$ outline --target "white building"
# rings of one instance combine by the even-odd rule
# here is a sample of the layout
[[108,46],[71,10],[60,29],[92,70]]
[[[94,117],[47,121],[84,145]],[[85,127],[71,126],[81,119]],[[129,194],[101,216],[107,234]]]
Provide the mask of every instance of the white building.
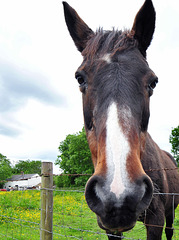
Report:
[[23,189],[31,188],[35,187],[36,188],[40,188],[41,184],[41,176],[40,178],[39,174],[26,174],[22,173],[21,175],[14,175],[10,178],[5,181],[7,181],[4,185],[4,189],[9,189],[13,188],[18,190]]

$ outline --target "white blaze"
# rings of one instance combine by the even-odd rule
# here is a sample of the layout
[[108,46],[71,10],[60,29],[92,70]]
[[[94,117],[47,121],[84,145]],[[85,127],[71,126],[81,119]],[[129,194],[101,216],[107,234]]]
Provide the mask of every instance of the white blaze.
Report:
[[111,58],[109,53],[107,53],[100,59],[107,62],[108,64],[111,63]]
[[[107,176],[111,184],[110,185],[110,191],[114,193],[115,194],[117,198],[119,198],[129,184],[129,181],[126,167],[126,163],[127,157],[130,151],[130,145],[129,145],[127,137],[125,136],[121,126],[120,125],[116,103],[113,102],[109,107],[108,112],[106,126],[106,152],[107,172],[108,176]],[[120,113],[124,118],[122,119],[125,119],[125,115],[127,115],[127,120],[129,116],[130,115],[128,111],[129,110],[124,109],[122,110],[121,108]]]

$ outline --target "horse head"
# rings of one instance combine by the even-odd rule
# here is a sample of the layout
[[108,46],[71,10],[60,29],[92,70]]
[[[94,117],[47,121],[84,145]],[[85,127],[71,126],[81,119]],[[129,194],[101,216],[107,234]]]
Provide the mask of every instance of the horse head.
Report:
[[99,226],[106,230],[111,230],[126,231],[134,226],[139,216],[149,205],[151,201],[153,193],[153,185],[151,179],[145,172],[142,165],[142,157],[144,149],[149,118],[150,113],[149,108],[150,98],[158,81],[156,76],[149,66],[146,60],[146,51],[151,42],[155,26],[155,11],[151,0],[146,0],[136,16],[131,30],[119,31],[104,31],[103,29],[93,32],[83,20],[79,16],[76,11],[65,2],[64,3],[65,20],[71,36],[77,48],[81,53],[83,57],[83,61],[75,75],[82,93],[84,118],[85,128],[95,170],[93,175],[88,181],[86,185],[85,194],[86,200],[91,210],[96,213]]

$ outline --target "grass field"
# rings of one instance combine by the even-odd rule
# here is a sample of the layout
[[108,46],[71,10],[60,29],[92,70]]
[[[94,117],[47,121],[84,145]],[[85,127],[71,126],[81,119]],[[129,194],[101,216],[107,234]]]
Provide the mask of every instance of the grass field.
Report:
[[[32,190],[27,191],[0,192],[0,239],[36,240],[40,240],[40,191]],[[57,239],[64,240],[69,239],[100,240],[107,240],[105,233],[97,226],[96,217],[89,209],[85,201],[84,194],[81,192],[74,192],[54,191],[54,203],[53,226],[53,239]],[[146,239],[145,227],[140,222],[136,224],[134,229],[124,234],[127,239]],[[173,239],[179,239],[179,207],[176,212],[176,216],[174,225],[175,229],[175,234]],[[162,239],[166,239],[164,235]]]

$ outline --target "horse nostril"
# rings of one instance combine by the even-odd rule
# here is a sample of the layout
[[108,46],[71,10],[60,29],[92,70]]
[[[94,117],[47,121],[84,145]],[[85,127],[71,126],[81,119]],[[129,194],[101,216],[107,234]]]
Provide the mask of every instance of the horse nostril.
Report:
[[96,188],[98,184],[100,187],[101,188],[103,184],[104,181],[103,181],[102,177],[96,176],[92,176],[88,181],[86,185],[85,191],[85,195],[86,201],[90,209],[94,212],[99,215],[103,212],[103,204],[101,200],[97,195],[97,191]]
[[143,196],[140,202],[140,205],[138,205],[138,209],[140,212],[140,209],[146,209],[149,205],[152,199],[153,193],[153,185],[151,179],[146,175],[144,175],[141,180],[144,187],[145,187],[145,191]]

